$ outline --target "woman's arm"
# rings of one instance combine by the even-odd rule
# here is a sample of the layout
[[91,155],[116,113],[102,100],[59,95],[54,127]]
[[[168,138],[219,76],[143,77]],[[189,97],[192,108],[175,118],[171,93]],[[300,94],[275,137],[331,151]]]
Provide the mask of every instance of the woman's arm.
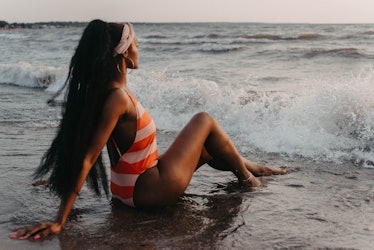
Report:
[[82,170],[77,182],[75,191],[62,198],[60,204],[56,219],[54,222],[43,222],[17,230],[15,233],[11,234],[11,238],[24,239],[32,237],[36,240],[51,234],[55,234],[60,232],[64,225],[79,193],[91,169],[96,161],[114,129],[119,118],[129,110],[129,104],[130,102],[127,95],[124,95],[124,92],[120,90],[116,90],[111,93],[104,107],[102,117],[97,129],[93,137],[92,142],[86,153],[83,163]]

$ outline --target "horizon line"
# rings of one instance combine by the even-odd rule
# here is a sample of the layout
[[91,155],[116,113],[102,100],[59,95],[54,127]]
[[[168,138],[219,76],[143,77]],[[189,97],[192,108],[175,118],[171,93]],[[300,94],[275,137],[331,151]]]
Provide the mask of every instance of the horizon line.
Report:
[[[374,24],[374,20],[373,22],[289,22],[283,21],[279,22],[261,21],[129,21],[132,23],[137,23],[141,24],[143,23],[148,24],[146,23],[153,24],[167,24],[198,23],[234,23],[232,24],[239,23],[266,24],[333,24],[331,25],[336,24],[336,25],[340,24],[344,25],[345,24]],[[53,20],[47,21],[15,21],[13,22],[4,20],[0,20],[1,21],[6,22],[9,24],[27,24],[50,23],[88,23],[93,20],[96,20],[94,19],[87,21],[78,21],[74,20],[66,21]],[[124,22],[122,21],[108,21],[104,20],[104,21],[109,22]]]

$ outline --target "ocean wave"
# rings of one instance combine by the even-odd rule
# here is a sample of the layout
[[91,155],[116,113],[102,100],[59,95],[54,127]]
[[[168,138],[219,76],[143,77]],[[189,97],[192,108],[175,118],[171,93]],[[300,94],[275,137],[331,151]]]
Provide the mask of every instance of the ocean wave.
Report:
[[319,39],[323,37],[323,35],[316,33],[308,33],[296,35],[277,35],[269,34],[239,35],[235,35],[231,36],[226,34],[211,33],[207,35],[199,35],[190,37],[176,38],[164,36],[157,35],[147,36],[142,40],[145,44],[162,45],[192,45],[208,43],[225,44],[246,44],[256,42],[256,43],[261,42],[287,41],[290,40],[314,40]]
[[253,142],[253,146],[257,147],[262,151],[306,157],[316,160],[339,162],[344,161],[349,161],[365,167],[373,167],[374,159],[374,91],[372,83],[374,79],[374,74],[371,70],[367,75],[359,76],[355,78],[326,83],[315,83],[296,96],[291,96],[285,93],[269,92],[263,93],[255,91],[249,92],[242,108],[253,121],[246,127],[253,132],[250,134],[240,133]]
[[245,48],[246,44],[238,40],[236,41],[229,40],[223,41],[199,40],[171,41],[172,40],[157,41],[153,40],[146,43],[142,45],[142,49],[146,51],[166,51],[170,52],[190,50],[204,52],[227,52],[239,50]]
[[366,31],[361,34],[368,35],[374,35],[374,31]]
[[148,35],[143,37],[146,39],[165,39],[169,37],[162,35],[161,35]]
[[201,39],[205,38],[214,39],[225,39],[230,38],[235,40],[236,39],[242,39],[240,38],[249,39],[254,39],[275,40],[313,40],[318,39],[323,37],[325,36],[317,33],[308,33],[296,35],[286,35],[270,34],[262,33],[256,34],[250,35],[252,34],[242,35],[243,34],[231,36],[226,34],[211,33],[207,35],[201,35],[195,36],[192,38],[197,39]]
[[256,34],[254,35],[246,35],[240,36],[241,38],[250,39],[257,39],[274,40],[282,40],[282,37],[278,35],[264,34]]
[[202,45],[201,45],[199,49],[199,51],[206,52],[220,53],[225,52],[236,51],[242,49],[243,47],[242,45],[238,45],[234,44],[233,45],[229,44],[222,44],[210,43],[206,43]]
[[199,40],[195,39],[187,39],[181,40],[177,38],[170,38],[168,39],[153,39],[143,40],[144,44],[157,45],[168,45],[166,46],[175,45],[191,45],[200,44],[204,42],[204,41]]
[[363,53],[365,52],[361,50],[356,48],[347,48],[326,49],[313,49],[306,53],[305,53],[304,57],[309,58],[311,58],[323,56],[344,57],[356,59],[357,58],[371,58],[374,56]]
[[56,82],[56,74],[60,71],[57,68],[49,66],[35,66],[29,63],[25,62],[18,62],[20,63],[8,64],[0,64],[0,83],[7,84],[12,84],[25,87],[38,88],[47,88]]
[[[374,79],[374,72],[369,72],[365,75],[327,83],[313,82],[303,90],[295,92],[263,91],[254,86],[232,85],[221,86],[214,82],[198,79],[170,77],[161,72],[148,75],[139,74],[131,76],[132,88],[135,92],[141,92],[138,96],[154,117],[159,129],[177,131],[197,112],[204,111],[211,113],[234,139],[242,152],[255,151],[287,155],[291,157],[303,157],[317,161],[330,162],[353,162],[358,165],[366,167],[374,167],[374,91],[372,83]],[[152,91],[144,91],[144,89],[152,89]]]
[[281,35],[263,34],[247,35],[241,36],[242,38],[251,39],[255,39],[274,40],[312,40],[319,39],[324,36],[316,33],[306,33],[308,34],[292,35]]
[[207,37],[210,38],[215,38],[213,39],[218,38],[219,38],[222,36],[216,33],[210,33],[212,34],[208,34]]

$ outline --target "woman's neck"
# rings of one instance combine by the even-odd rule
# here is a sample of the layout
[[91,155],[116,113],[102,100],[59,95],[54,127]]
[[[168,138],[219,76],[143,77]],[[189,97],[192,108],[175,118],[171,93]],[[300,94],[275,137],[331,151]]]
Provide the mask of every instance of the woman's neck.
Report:
[[127,82],[127,69],[125,68],[120,75],[119,81],[122,85],[126,86]]
[[126,76],[125,73],[123,77],[121,74],[121,77],[117,80],[116,80],[113,82],[112,83],[110,87],[110,89],[113,88],[123,88],[121,89],[127,88],[126,80]]

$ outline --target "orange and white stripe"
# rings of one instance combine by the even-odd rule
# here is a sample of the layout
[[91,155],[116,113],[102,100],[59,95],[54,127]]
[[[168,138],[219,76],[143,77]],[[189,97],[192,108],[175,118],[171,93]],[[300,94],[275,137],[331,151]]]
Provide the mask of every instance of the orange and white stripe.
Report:
[[115,168],[111,168],[111,189],[112,195],[120,200],[127,205],[134,207],[133,198],[133,194],[136,181],[140,174],[146,170],[157,165],[158,159],[158,154],[156,138],[156,127],[152,118],[135,98],[129,95],[135,106],[137,113],[137,129],[135,139],[132,145],[120,158]]

